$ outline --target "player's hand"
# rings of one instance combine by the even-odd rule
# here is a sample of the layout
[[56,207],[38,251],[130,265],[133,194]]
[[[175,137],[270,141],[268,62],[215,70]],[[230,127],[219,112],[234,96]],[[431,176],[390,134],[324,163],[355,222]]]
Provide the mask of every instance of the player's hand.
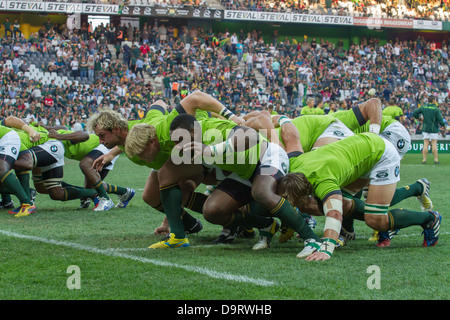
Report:
[[30,141],[33,142],[38,142],[41,138],[40,134],[38,132],[34,131],[35,132],[31,132],[31,134],[29,134]]
[[186,144],[182,147],[183,154],[190,153],[191,153],[191,159],[193,160],[199,157],[200,156],[205,155],[203,156],[211,155],[211,149],[207,146],[199,142],[194,141],[190,143]]
[[170,233],[170,229],[168,227],[164,226],[160,226],[155,229],[153,233],[156,235],[166,235]]
[[100,172],[102,171],[104,166],[109,163],[114,159],[114,157],[108,154],[105,154],[99,157],[100,158],[95,159],[92,165],[91,169],[98,171],[96,172]]
[[57,131],[53,129],[50,129],[48,132],[48,137],[51,138],[56,138],[58,135]]
[[307,261],[323,261],[327,260],[331,258],[330,255],[327,254],[323,252],[315,252],[306,258],[304,259]]
[[155,235],[166,235],[170,233],[170,228],[169,223],[166,216],[164,218],[160,226],[155,229],[154,232]]
[[230,119],[238,125],[243,125],[245,124],[245,120],[242,117],[236,116],[235,116]]

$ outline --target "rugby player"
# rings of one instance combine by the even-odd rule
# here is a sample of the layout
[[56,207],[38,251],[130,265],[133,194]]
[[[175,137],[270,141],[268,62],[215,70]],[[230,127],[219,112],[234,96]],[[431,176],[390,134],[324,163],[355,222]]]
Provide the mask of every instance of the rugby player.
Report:
[[307,153],[303,153],[297,128],[291,122],[284,122],[280,133],[290,139],[283,138],[290,161],[290,173],[280,180],[278,188],[278,193],[293,202],[295,206],[301,208],[311,201],[313,195],[321,201],[326,219],[324,230],[324,240],[318,250],[314,248],[306,248],[297,256],[304,257],[309,261],[329,259],[334,250],[341,228],[343,209],[343,195],[341,189],[350,194],[354,194],[369,182],[369,188],[365,206],[363,219],[369,227],[381,231],[401,229],[414,225],[421,225],[424,230],[424,246],[435,246],[438,241],[441,216],[435,211],[419,212],[397,209],[389,210],[389,206],[395,193],[396,185],[399,180],[400,157],[392,144],[377,135],[369,133],[357,134]]
[[[180,206],[180,202],[174,202],[175,198],[180,197],[176,182],[185,178],[190,175],[197,175],[204,171],[204,166],[215,169],[217,179],[222,181],[212,192],[204,204],[203,213],[205,219],[214,224],[218,224],[232,229],[242,225],[248,226],[262,227],[255,224],[265,223],[268,232],[273,234],[277,228],[277,222],[272,217],[278,218],[294,228],[300,235],[320,241],[319,237],[313,233],[304,220],[296,214],[295,209],[284,199],[275,194],[277,180],[286,173],[288,169],[286,155],[283,149],[277,144],[269,142],[252,129],[240,127],[229,130],[221,130],[216,121],[209,123],[208,118],[199,122],[193,117],[188,115],[180,115],[171,123],[171,137],[182,148],[185,161],[181,163],[173,157],[160,171],[160,183],[169,186],[172,190],[172,194],[162,200],[168,202],[173,207],[173,213]],[[258,219],[256,215],[244,214],[238,210],[242,205],[249,203],[252,198],[272,214],[268,219]],[[134,139],[127,140],[126,149],[143,158],[151,155],[151,147],[145,140],[139,143]],[[187,238],[183,238],[180,230],[177,235],[172,233],[169,239],[155,244],[150,248],[161,248],[190,245]],[[172,222],[177,223],[180,217],[175,215],[170,221],[172,231]],[[191,159],[190,151],[204,157]],[[129,133],[134,137],[141,136],[137,129]],[[201,159],[197,163],[194,159]],[[180,136],[185,138],[180,141]]]
[[[33,203],[28,193],[24,189],[17,177],[12,170],[17,159],[21,148],[21,141],[19,135],[13,129],[0,125],[0,184],[3,192],[15,195],[20,201],[21,205],[14,217],[20,217],[29,215],[36,212],[36,207]],[[25,125],[22,128],[29,131],[31,134],[31,139],[37,138],[31,128]]]
[[[145,185],[143,195],[144,202],[161,212],[165,212],[161,199],[160,184],[158,180],[158,171],[170,157],[174,144],[170,139],[169,126],[173,119],[181,113],[196,115],[198,109],[218,114],[223,110],[223,105],[211,96],[197,90],[186,97],[168,114],[167,109],[167,104],[160,100],[156,101],[150,108],[145,118],[140,120],[128,121],[119,114],[110,110],[103,110],[89,119],[88,126],[99,138],[101,142],[112,151],[95,160],[92,167],[100,171],[105,164],[124,151],[125,142],[130,129],[137,124],[144,123],[154,128],[154,138],[150,141],[153,148],[152,161],[141,160],[138,156],[131,156],[127,155],[130,160],[140,165],[146,166],[152,169]],[[194,193],[195,188],[199,183],[200,177],[194,177],[194,180],[190,179],[179,183],[185,197],[185,205],[190,205],[198,212],[202,206],[197,204],[202,202],[203,197],[198,193]],[[183,223],[186,232],[193,233],[200,231],[202,227],[200,221],[183,210]],[[224,116],[237,124],[241,124],[244,120],[229,112],[221,116]],[[160,232],[166,228],[164,223],[154,232]]]
[[[2,122],[7,126],[16,129],[21,141],[21,153],[15,165],[17,171],[29,171],[35,168],[39,168],[40,173],[33,173],[33,180],[38,191],[42,190],[41,185],[53,200],[66,201],[83,198],[94,198],[97,194],[95,190],[91,189],[86,189],[70,185],[63,185],[64,145],[60,141],[49,138],[46,130],[38,132],[32,126],[28,125],[22,120],[13,116],[9,116]],[[11,210],[11,213],[18,210]],[[29,188],[23,188],[28,190],[29,194]]]
[[[97,192],[98,196],[96,205],[93,211],[106,211],[111,209],[115,205],[108,195],[108,193],[113,193],[119,195],[119,203],[117,203],[116,208],[125,208],[135,195],[135,190],[131,188],[123,187],[112,185],[103,181],[107,175],[113,168],[118,156],[113,159],[109,165],[104,166],[100,173],[92,169],[92,165],[95,159],[104,154],[108,153],[110,150],[106,148],[103,144],[100,144],[98,136],[94,134],[89,134],[83,131],[74,131],[56,127],[45,127],[49,132],[49,137],[60,141],[64,144],[65,150],[64,154],[66,158],[80,161],[79,166],[85,177],[85,189],[94,188]],[[88,208],[92,199],[88,198],[86,199],[81,199],[81,204],[80,208]]]

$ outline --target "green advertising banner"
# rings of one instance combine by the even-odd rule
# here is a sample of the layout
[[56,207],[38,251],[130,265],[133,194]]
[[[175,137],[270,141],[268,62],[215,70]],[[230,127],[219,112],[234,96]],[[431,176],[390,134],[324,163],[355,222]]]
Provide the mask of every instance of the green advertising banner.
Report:
[[[439,153],[450,153],[450,140],[438,140],[437,144],[437,148]],[[411,147],[409,151],[407,152],[412,153],[421,153],[421,152],[423,148],[423,140],[413,140],[411,143]],[[431,153],[431,149],[429,146],[429,150]]]
[[445,31],[450,31],[450,22],[448,21],[444,21],[442,26],[442,30]]

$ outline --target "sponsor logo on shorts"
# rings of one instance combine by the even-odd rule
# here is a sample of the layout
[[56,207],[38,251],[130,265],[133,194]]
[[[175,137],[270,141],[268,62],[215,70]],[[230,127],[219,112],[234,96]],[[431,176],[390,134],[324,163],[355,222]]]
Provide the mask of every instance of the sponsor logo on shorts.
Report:
[[17,149],[14,147],[11,148],[11,153],[14,155],[18,154],[17,153]]
[[406,143],[404,139],[400,139],[399,141],[398,139],[397,145],[398,149],[403,149],[405,147]]
[[282,170],[285,172],[283,173],[287,173],[288,169],[287,171],[287,166],[283,161],[281,164]]
[[333,135],[340,137],[343,137],[344,135],[345,134],[341,131],[337,130],[333,132]]
[[387,179],[389,175],[390,174],[386,171],[379,171],[376,175],[376,177],[380,180],[387,180]]
[[58,147],[56,145],[52,145],[50,148],[51,152],[56,153],[58,151]]
[[399,166],[396,166],[395,171],[395,177],[398,177],[400,173],[400,169]]

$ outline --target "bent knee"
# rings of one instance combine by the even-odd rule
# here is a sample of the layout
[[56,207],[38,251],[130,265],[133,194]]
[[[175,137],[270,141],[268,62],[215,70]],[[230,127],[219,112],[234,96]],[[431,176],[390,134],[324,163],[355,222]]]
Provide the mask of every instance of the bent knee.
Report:
[[365,223],[371,228],[378,231],[385,231],[389,230],[389,226],[388,219],[387,215],[381,215],[365,214],[364,217]]

